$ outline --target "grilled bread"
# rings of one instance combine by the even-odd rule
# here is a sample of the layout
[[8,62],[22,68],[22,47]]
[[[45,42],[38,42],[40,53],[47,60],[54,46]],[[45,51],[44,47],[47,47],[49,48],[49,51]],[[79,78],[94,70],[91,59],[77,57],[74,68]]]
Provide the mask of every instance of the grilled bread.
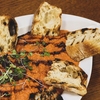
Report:
[[44,2],[43,2],[37,10],[35,14],[34,13],[34,17],[31,33],[34,35],[41,35],[45,36],[46,35],[53,36],[57,36],[59,33],[60,28],[61,24],[61,16],[62,10],[59,8],[55,6],[48,4],[50,3]]
[[66,50],[69,56],[76,61],[81,61],[81,60],[86,58],[100,53],[100,29],[96,28],[92,29],[85,28],[83,29],[71,32],[69,32],[68,36],[67,34],[66,46]]
[[15,48],[16,43],[17,39],[17,24],[14,18],[12,18],[8,16],[0,16],[0,56],[7,53],[9,51],[10,51]]
[[55,87],[62,88],[62,89],[70,91],[78,94],[83,96],[84,95],[87,93],[86,85],[87,81],[87,74],[79,67],[75,65],[71,62],[63,61],[54,61],[52,65],[51,64],[51,68],[50,70],[47,74],[47,75],[44,80],[46,84],[51,85],[53,85]]
[[[48,86],[50,87],[46,88],[40,92],[30,95],[30,96],[29,100],[59,100],[56,98],[60,95],[56,88],[52,87],[54,86]],[[62,100],[61,98],[60,100]],[[34,96],[33,97],[33,95],[34,95]]]

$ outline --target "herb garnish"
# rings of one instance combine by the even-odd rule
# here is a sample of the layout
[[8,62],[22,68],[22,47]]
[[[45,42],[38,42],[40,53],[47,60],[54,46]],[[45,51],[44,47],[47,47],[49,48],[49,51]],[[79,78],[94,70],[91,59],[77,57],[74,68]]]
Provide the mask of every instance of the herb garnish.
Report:
[[[19,53],[15,52],[17,51],[15,50],[14,49],[10,55],[5,55],[2,57],[0,57],[0,64],[3,65],[1,66],[5,68],[5,71],[2,71],[0,77],[0,84],[3,84],[8,82],[12,83],[16,81],[17,80],[24,78],[24,77],[26,73],[26,69],[32,70],[32,68],[29,64],[30,60],[28,59],[27,55],[30,55],[31,57],[32,53],[28,53],[28,54],[24,51],[23,51]],[[9,57],[15,60],[14,64],[13,62],[9,60]]]
[[47,44],[43,41],[42,40],[42,45],[45,46]]
[[42,54],[41,52],[41,56],[44,56],[42,57],[46,56],[50,56],[50,53],[45,49],[47,48],[44,48]]
[[36,43],[34,43],[38,46],[42,45],[44,47],[43,51],[40,55],[43,57],[46,56],[50,56],[50,53],[46,50],[45,45],[46,47],[46,43],[43,41],[36,41]]
[[24,73],[27,71],[25,69],[18,67],[12,63],[7,67],[6,65],[6,71],[1,73],[3,74],[0,76],[0,84],[3,84],[9,82],[11,83],[15,81],[23,78],[24,77]]
[[37,40],[35,44],[39,46],[40,44],[39,40],[38,42]]
[[41,46],[45,46],[47,44],[43,41],[36,41],[35,45],[36,44],[38,46],[43,45]]
[[0,98],[4,97],[8,97],[12,95],[11,94],[7,92],[3,93],[0,97]]

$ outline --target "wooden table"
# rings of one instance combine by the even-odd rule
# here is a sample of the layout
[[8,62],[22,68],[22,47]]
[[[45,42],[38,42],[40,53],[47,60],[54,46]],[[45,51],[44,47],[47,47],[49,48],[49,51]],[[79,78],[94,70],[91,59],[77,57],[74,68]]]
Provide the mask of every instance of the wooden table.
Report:
[[[62,8],[63,12],[63,13],[67,14],[71,14],[80,16],[88,18],[98,22],[100,22],[100,0],[44,0],[46,1],[61,8]],[[0,0],[0,15],[6,15],[6,14],[14,17],[24,15],[30,14],[34,14],[35,10],[37,9],[41,2],[45,1],[43,0]],[[81,99],[84,100],[100,100],[100,60],[99,62],[100,58],[100,55],[96,55],[95,57],[94,55],[93,64],[93,69],[90,82],[88,88],[88,93]],[[87,65],[86,67],[88,67]]]

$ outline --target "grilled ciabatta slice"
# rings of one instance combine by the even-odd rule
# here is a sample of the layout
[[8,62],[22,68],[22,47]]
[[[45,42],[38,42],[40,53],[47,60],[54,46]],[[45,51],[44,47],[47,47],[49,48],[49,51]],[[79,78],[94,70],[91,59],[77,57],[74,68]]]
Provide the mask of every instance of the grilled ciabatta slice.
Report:
[[53,36],[57,36],[59,33],[60,28],[61,24],[61,15],[62,11],[61,8],[59,8],[55,6],[48,4],[50,3],[44,2],[43,2],[37,10],[35,14],[34,15],[33,23],[31,33],[34,35],[41,35],[45,36],[46,35]]
[[100,29],[96,28],[91,29],[85,28],[83,29],[78,30],[71,32],[70,31],[68,35],[67,33],[66,48],[66,50],[69,56],[76,61],[81,61],[81,60],[86,58],[100,53]]
[[62,88],[62,89],[70,91],[78,94],[83,96],[84,95],[87,93],[86,85],[87,81],[87,74],[79,67],[75,65],[71,62],[63,61],[54,61],[52,65],[51,64],[51,68],[50,70],[47,74],[47,75],[44,80],[46,84],[51,85],[53,85],[55,87]]
[[11,16],[7,16],[3,15],[5,16],[0,16],[0,56],[7,53],[7,52],[13,50],[11,49],[15,49],[16,42],[17,40],[17,24],[14,18],[9,17]]

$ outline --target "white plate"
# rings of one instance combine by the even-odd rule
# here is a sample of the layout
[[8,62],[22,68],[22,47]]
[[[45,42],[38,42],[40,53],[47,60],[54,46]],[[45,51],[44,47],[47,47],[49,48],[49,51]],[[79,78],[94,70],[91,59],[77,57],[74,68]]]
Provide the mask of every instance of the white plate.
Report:
[[[66,14],[62,14],[62,22],[61,29],[66,30],[72,31],[83,28],[100,28],[100,24],[94,21],[84,18],[72,15]],[[27,16],[23,16],[17,17],[15,18],[18,24],[18,34],[21,35],[26,33],[31,30],[31,27],[34,15],[25,15]],[[80,62],[79,65],[87,74],[88,76],[88,84],[89,82],[92,70],[92,57],[91,57],[89,58],[88,58]],[[82,97],[73,93],[67,92],[65,91],[62,95],[62,96],[64,99],[65,100],[81,100]]]

